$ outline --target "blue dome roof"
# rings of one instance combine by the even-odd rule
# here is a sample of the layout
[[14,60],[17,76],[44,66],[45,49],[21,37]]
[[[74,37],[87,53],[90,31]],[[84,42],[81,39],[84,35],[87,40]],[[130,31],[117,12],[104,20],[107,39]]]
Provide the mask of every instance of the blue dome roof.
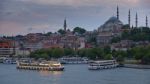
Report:
[[121,21],[116,18],[118,17],[113,17],[115,16],[111,17],[110,17],[108,21],[107,20],[105,24],[112,23],[123,23]]
[[100,27],[102,28],[106,28],[108,26],[120,25],[124,25],[123,24],[119,19],[118,21],[117,17],[113,17],[115,16],[111,17]]
[[114,20],[118,20],[117,17],[114,16],[109,19],[109,20],[116,21]]

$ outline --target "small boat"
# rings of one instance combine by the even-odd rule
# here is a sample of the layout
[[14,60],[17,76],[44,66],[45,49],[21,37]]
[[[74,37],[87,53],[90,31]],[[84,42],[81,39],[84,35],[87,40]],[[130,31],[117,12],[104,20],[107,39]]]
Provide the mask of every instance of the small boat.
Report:
[[0,58],[0,63],[3,63],[3,58]]
[[99,61],[93,61],[89,63],[88,69],[91,70],[95,70],[108,69],[114,68],[118,66],[118,62],[117,64],[116,60],[103,60]]
[[16,60],[12,58],[4,58],[3,60],[3,64],[16,64]]
[[39,62],[35,61],[29,62],[24,62],[18,61],[17,64],[17,69],[21,69],[32,70],[41,70],[54,71],[63,71],[64,70],[64,66],[62,66],[59,62],[55,61],[47,61]]

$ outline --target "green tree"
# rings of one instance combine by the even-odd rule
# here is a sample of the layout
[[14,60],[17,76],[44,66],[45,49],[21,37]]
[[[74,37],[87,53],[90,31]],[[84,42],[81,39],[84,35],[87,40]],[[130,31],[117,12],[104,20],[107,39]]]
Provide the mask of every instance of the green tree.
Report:
[[123,65],[124,59],[125,58],[121,55],[118,55],[116,59],[119,64],[122,65]]
[[52,50],[52,54],[51,54],[53,58],[59,58],[64,55],[63,49],[59,48],[55,48]]
[[64,50],[64,54],[65,56],[72,55],[74,54],[74,50],[69,48],[65,48]]
[[121,38],[119,37],[114,37],[111,39],[111,43],[116,43],[121,41]]
[[150,52],[147,53],[147,54],[143,56],[142,61],[143,64],[150,64]]
[[90,59],[95,60],[97,57],[97,55],[95,54],[93,49],[87,49],[86,52],[86,56]]
[[108,54],[104,56],[104,59],[107,60],[112,60],[113,59],[112,54]]
[[87,49],[81,49],[79,50],[78,51],[78,55],[81,57],[86,57],[86,53]]
[[110,54],[111,53],[111,49],[110,46],[105,46],[104,49],[104,53],[106,54]]
[[52,32],[48,32],[44,35],[49,36],[53,33]]
[[79,27],[75,27],[73,30],[73,33],[83,34],[87,31],[83,28]]
[[59,29],[58,32],[59,33],[62,35],[64,35],[66,33],[63,29]]
[[49,59],[49,57],[47,53],[44,53],[40,55],[40,58]]
[[128,30],[124,30],[122,34],[122,39],[128,39],[130,36],[130,32]]

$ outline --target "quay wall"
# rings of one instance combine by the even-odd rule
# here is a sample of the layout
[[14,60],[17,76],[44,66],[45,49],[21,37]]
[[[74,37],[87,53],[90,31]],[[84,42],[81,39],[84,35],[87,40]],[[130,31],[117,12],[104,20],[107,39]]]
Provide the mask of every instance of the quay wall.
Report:
[[132,64],[124,64],[124,67],[128,68],[132,68],[143,69],[150,69],[150,65],[144,65]]

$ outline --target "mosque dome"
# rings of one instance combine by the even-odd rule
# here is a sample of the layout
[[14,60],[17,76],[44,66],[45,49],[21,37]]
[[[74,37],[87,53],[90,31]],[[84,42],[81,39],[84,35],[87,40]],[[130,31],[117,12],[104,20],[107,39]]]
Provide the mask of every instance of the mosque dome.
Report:
[[122,22],[121,21],[116,18],[118,17],[114,17],[114,16],[110,18],[108,18],[110,19],[106,21],[104,25],[110,24],[111,23],[118,24],[122,24]]
[[115,16],[111,17],[103,24],[103,25],[98,28],[98,31],[103,32],[103,31],[107,32],[111,32],[120,30],[123,25],[123,24],[119,19],[118,21],[117,17],[113,17]]

